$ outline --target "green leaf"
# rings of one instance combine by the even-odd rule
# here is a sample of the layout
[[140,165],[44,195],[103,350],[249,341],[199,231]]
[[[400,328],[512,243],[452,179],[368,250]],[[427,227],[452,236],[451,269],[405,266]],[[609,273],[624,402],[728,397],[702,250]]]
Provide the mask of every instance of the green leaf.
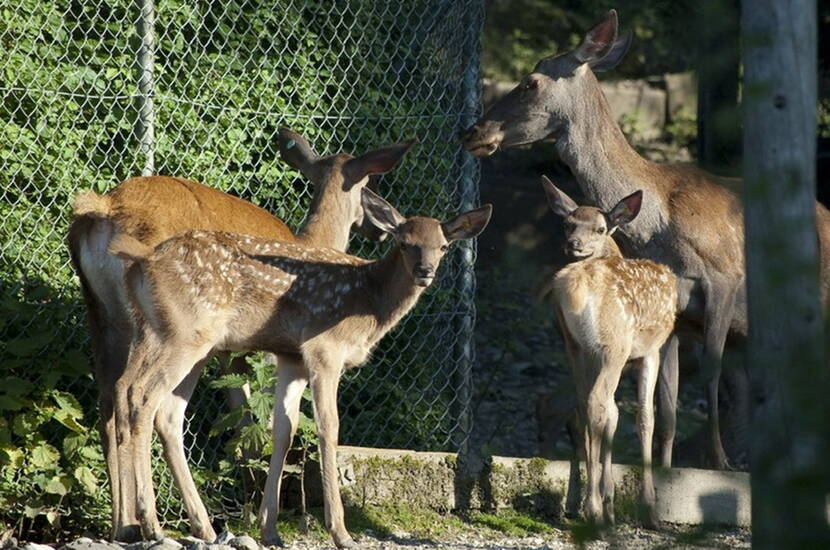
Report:
[[71,459],[81,448],[86,443],[88,436],[81,433],[72,433],[63,438],[63,448],[64,454]]
[[45,417],[37,411],[28,411],[16,416],[13,422],[13,430],[16,435],[23,437],[29,437],[45,421]]
[[86,427],[77,422],[77,418],[73,416],[68,411],[61,409],[55,410],[54,419],[69,429],[76,433],[86,433]]
[[217,379],[210,382],[209,385],[212,388],[239,388],[244,386],[248,381],[247,377],[241,374],[233,373],[224,375]]
[[95,461],[103,461],[104,457],[100,447],[97,445],[86,445],[80,448],[79,453],[84,458]]
[[86,493],[93,496],[98,489],[98,480],[94,472],[88,467],[84,466],[76,467],[73,473],[75,479],[78,480]]
[[59,495],[60,496],[65,496],[71,488],[72,484],[72,479],[66,476],[55,476],[50,478],[43,488],[46,493]]
[[28,402],[27,400],[23,400],[17,397],[10,395],[0,395],[0,410],[17,411],[24,407]]
[[24,516],[28,518],[32,519],[45,512],[46,509],[39,500],[31,503],[25,504],[24,509]]
[[212,425],[209,434],[211,436],[219,435],[239,425],[246,411],[241,407],[224,414],[217,422]]
[[28,381],[15,376],[9,376],[4,378],[0,379],[0,388],[2,388],[3,393],[9,396],[20,397],[29,393],[35,385]]
[[51,391],[53,399],[58,406],[60,410],[65,412],[69,416],[75,419],[79,419],[83,417],[83,412],[81,407],[75,396],[65,392]]
[[248,400],[248,404],[258,423],[263,426],[269,425],[270,415],[273,405],[273,396],[264,392],[253,392]]
[[11,445],[0,446],[0,464],[4,467],[8,467],[13,470],[20,468],[24,463],[24,452],[18,448]]
[[60,457],[58,450],[46,443],[41,443],[32,449],[30,453],[30,461],[31,465],[38,469],[56,469],[58,465],[57,462]]

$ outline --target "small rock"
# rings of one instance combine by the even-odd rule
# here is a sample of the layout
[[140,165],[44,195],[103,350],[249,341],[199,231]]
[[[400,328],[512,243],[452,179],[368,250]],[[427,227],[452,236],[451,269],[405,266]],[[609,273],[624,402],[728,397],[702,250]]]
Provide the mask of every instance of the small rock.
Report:
[[154,545],[158,541],[138,541],[133,543],[129,543],[124,546],[124,550],[147,550],[150,546]]
[[234,548],[227,544],[208,544],[207,546],[208,550],[235,550]]
[[60,550],[121,550],[121,546],[117,544],[102,540],[95,541],[87,537],[81,537],[73,541],[68,543],[60,548]]
[[178,550],[184,547],[177,541],[171,538],[166,537],[162,539],[153,543],[149,546],[147,550]]
[[229,541],[235,537],[233,533],[229,531],[224,531],[219,534],[214,542],[215,545],[227,545]]
[[251,537],[247,535],[242,535],[233,538],[228,541],[228,545],[238,550],[259,550],[260,548],[257,542]]
[[184,546],[188,550],[207,550],[208,544],[203,540],[193,536],[189,536],[178,539],[178,542]]
[[23,546],[23,550],[55,550],[51,546],[43,544],[33,543],[28,543]]

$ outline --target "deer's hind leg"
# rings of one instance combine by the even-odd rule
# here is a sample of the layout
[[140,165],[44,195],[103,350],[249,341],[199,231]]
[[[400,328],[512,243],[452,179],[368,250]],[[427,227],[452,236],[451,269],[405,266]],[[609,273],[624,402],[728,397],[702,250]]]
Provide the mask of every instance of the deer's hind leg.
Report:
[[[119,392],[122,403],[126,400],[129,422],[130,451],[128,472],[132,472],[132,480],[136,493],[136,509],[143,536],[150,540],[163,538],[163,532],[157,518],[154,489],[152,483],[151,442],[154,420],[162,402],[194,369],[200,371],[211,348],[209,344],[195,345],[189,342],[159,341],[154,337],[149,337],[148,347],[152,348],[150,353],[145,354],[137,374],[133,372],[129,378],[119,382],[122,391]],[[131,362],[130,367],[138,366]]]
[[199,495],[187,462],[184,446],[184,425],[186,409],[191,398],[206,360],[192,369],[174,391],[162,399],[154,420],[156,429],[162,444],[165,458],[174,481],[182,496],[191,526],[191,533],[202,540],[213,542],[216,538],[216,534],[211,524],[207,510]]

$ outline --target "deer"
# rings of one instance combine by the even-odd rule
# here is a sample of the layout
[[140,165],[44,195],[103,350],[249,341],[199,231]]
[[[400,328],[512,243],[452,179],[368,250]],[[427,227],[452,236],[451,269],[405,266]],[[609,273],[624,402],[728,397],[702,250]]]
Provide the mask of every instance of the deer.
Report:
[[[706,445],[707,465],[722,470],[730,467],[721,440],[717,396],[726,336],[738,343],[745,340],[747,329],[745,278],[743,208],[737,192],[740,181],[718,177],[694,166],[652,163],[639,155],[629,144],[612,115],[594,72],[611,69],[621,61],[633,40],[630,31],[619,35],[617,12],[611,9],[602,21],[586,33],[579,47],[541,60],[511,91],[492,106],[462,137],[464,148],[475,156],[485,157],[503,149],[529,144],[552,136],[559,156],[570,169],[587,201],[608,212],[618,199],[640,188],[645,200],[639,217],[617,231],[623,248],[630,256],[650,259],[669,266],[678,278],[678,328],[664,347],[658,385],[658,443],[662,466],[670,467],[675,430],[678,375],[678,333],[702,338],[701,372],[706,381],[707,408]],[[820,253],[820,298],[826,309],[830,280],[830,211],[816,202],[817,234]]]
[[623,198],[608,213],[591,206],[580,206],[543,175],[542,184],[551,210],[564,219],[566,251],[575,261],[559,271],[545,287],[553,296],[555,312],[576,387],[577,408],[583,430],[583,441],[586,460],[587,482],[584,511],[589,522],[602,525],[614,523],[614,483],[612,471],[612,444],[617,425],[618,411],[614,396],[626,364],[630,361],[638,363],[638,404],[637,427],[643,459],[643,473],[640,501],[646,525],[656,526],[655,493],[652,469],[652,441],[654,429],[654,396],[660,361],[660,350],[673,330],[677,306],[677,283],[675,275],[667,266],[643,259],[625,259],[611,235],[638,217],[644,194],[639,190]]
[[[121,485],[117,449],[116,412],[113,406],[114,387],[125,367],[132,336],[132,323],[124,278],[124,263],[107,254],[107,248],[116,234],[127,234],[148,246],[154,246],[178,233],[194,229],[228,231],[298,243],[305,246],[328,246],[343,251],[347,249],[350,227],[371,238],[380,238],[380,233],[364,219],[359,192],[367,184],[369,175],[386,173],[391,171],[413,144],[412,140],[377,149],[356,157],[343,153],[327,156],[319,156],[303,136],[282,127],[278,135],[281,158],[314,183],[314,194],[305,225],[296,235],[279,219],[251,203],[187,179],[163,176],[138,177],[125,180],[104,196],[88,191],[77,196],[68,241],[72,264],[80,280],[88,315],[101,417],[101,432],[109,476],[112,501],[112,540],[134,540],[139,534],[135,508],[135,495]],[[217,536],[188,469],[183,442],[184,412],[199,377],[187,378],[163,401],[155,420],[164,451],[164,456],[183,499],[193,535],[212,542]],[[282,428],[287,422],[286,418],[275,418],[281,430],[278,443],[288,449],[291,434]],[[295,356],[288,355],[277,358],[282,363],[294,362]],[[238,404],[244,396],[231,396]]]
[[[187,378],[200,371],[206,357],[217,350],[236,351],[261,350],[297,356],[299,360],[278,366],[275,415],[289,417],[292,431],[297,421],[296,406],[306,386],[310,385],[319,435],[326,526],[338,548],[357,547],[346,529],[337,478],[336,455],[339,425],[336,397],[341,372],[364,363],[379,340],[409,312],[434,280],[440,261],[453,241],[476,237],[488,224],[492,209],[490,204],[461,214],[445,222],[418,216],[406,218],[384,200],[364,187],[362,194],[363,213],[376,228],[394,237],[397,244],[380,260],[369,261],[331,249],[226,232],[192,231],[170,238],[153,248],[122,232],[109,245],[109,253],[128,262],[125,278],[136,330],[124,373],[115,384],[115,402],[121,484],[134,483],[140,525],[145,538],[158,539],[163,535],[156,516],[151,470],[150,451],[153,418],[165,397]],[[280,471],[285,454],[274,452],[270,472]],[[276,530],[276,516],[266,516],[266,538]],[[293,373],[283,377],[284,369]]]

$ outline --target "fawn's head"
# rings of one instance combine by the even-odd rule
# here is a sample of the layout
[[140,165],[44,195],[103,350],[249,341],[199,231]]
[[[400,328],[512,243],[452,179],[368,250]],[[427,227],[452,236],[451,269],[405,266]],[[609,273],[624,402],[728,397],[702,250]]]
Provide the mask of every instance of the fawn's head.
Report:
[[630,46],[632,36],[629,31],[618,37],[618,23],[616,11],[611,9],[604,19],[586,34],[581,44],[574,50],[542,59],[531,73],[525,76],[513,90],[494,104],[463,137],[464,148],[476,156],[489,156],[499,149],[532,143],[567,130],[568,123],[576,117],[590,117],[596,108],[594,94],[601,94],[593,72],[611,69],[621,61]]
[[363,207],[367,217],[381,230],[393,236],[397,241],[407,274],[411,276],[413,284],[423,287],[429,286],[434,278],[441,260],[453,241],[474,238],[483,231],[489,221],[492,211],[492,206],[488,205],[463,213],[448,221],[442,222],[433,218],[419,216],[406,218],[386,201],[368,189],[363,189]]
[[404,155],[416,143],[414,139],[380,148],[356,157],[343,153],[319,157],[306,139],[297,133],[285,128],[279,128],[279,148],[282,159],[314,183],[313,212],[323,199],[341,215],[350,220],[355,231],[370,239],[381,240],[386,236],[364,217],[361,199],[361,191],[369,182],[369,176],[387,173],[392,170]]
[[542,175],[542,183],[549,205],[553,212],[563,218],[566,243],[565,250],[568,255],[576,259],[584,259],[603,256],[607,249],[608,241],[617,228],[630,222],[638,216],[642,203],[642,191],[638,190],[622,199],[608,212],[604,212],[598,208],[590,206],[578,206],[569,196],[559,189],[546,177]]

